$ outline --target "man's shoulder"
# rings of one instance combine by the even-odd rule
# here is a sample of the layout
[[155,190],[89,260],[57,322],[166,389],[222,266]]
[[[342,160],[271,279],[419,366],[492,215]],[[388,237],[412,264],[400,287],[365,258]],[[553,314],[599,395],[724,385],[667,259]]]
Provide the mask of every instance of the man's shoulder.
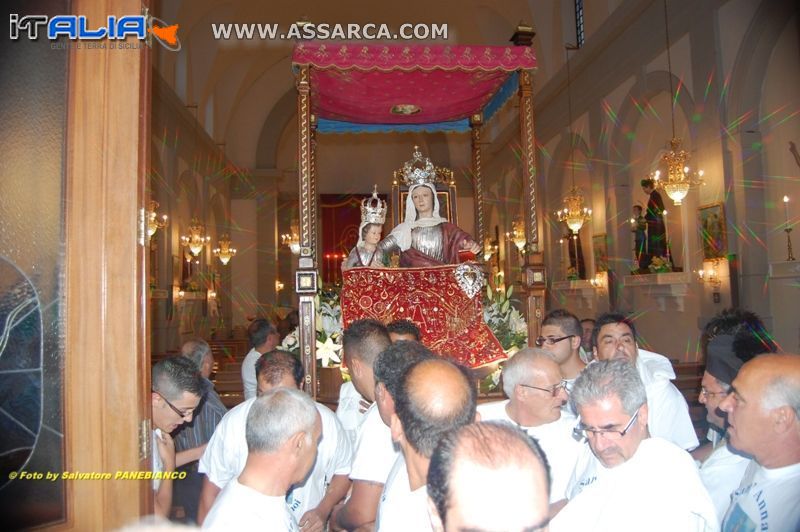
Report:
[[499,401],[489,402],[478,405],[477,410],[481,415],[481,420],[484,421],[499,420],[510,421],[510,419],[505,408],[509,401],[508,399]]
[[638,352],[637,364],[636,364],[645,386],[672,380],[676,378],[673,366],[668,358],[662,355],[643,349],[639,349]]
[[219,424],[222,425],[229,426],[228,425],[242,422],[246,422],[247,415],[249,414],[249,411],[257,398],[252,398],[244,401],[230,410],[225,414]]

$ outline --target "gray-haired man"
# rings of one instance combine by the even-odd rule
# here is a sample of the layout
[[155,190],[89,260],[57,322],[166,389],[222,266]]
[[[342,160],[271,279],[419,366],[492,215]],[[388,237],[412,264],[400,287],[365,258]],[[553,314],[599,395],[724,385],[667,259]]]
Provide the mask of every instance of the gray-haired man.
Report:
[[713,505],[703,485],[691,456],[674,444],[661,438],[650,438],[647,427],[648,405],[644,386],[636,368],[626,360],[608,360],[590,364],[577,379],[571,395],[571,400],[581,420],[575,432],[589,442],[578,461],[568,491],[569,502],[551,522],[551,531],[568,530],[718,530],[718,522]]

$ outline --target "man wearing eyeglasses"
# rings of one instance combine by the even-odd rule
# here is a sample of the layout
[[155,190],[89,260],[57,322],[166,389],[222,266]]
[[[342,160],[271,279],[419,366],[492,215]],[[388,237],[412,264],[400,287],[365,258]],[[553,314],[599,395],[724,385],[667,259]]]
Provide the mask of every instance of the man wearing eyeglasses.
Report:
[[621,314],[607,313],[598,317],[593,334],[594,358],[602,361],[614,359],[626,360],[636,368],[645,387],[650,412],[649,419],[649,430],[651,435],[661,437],[670,441],[689,452],[700,444],[690,417],[687,402],[681,393],[671,382],[676,376],[673,368],[667,357],[638,348],[634,322]]
[[581,420],[574,433],[589,443],[579,458],[568,488],[569,501],[551,522],[550,530],[554,532],[580,530],[717,531],[719,525],[712,502],[701,481],[694,462],[688,453],[665,439],[650,436],[648,432],[648,404],[644,385],[635,367],[623,360],[608,360],[590,364],[577,379],[571,395],[571,400]]
[[502,420],[517,425],[538,441],[550,464],[552,477],[551,502],[559,501],[565,498],[567,484],[582,446],[571,435],[577,419],[561,408],[567,400],[567,395],[559,367],[542,348],[524,348],[505,364],[502,374],[503,389],[509,400],[483,404],[477,408],[482,420]]
[[[187,357],[178,356],[164,359],[152,367],[152,420],[155,427],[153,434],[153,472],[174,472],[176,467],[175,447],[170,433],[185,422],[191,422],[194,411],[197,407],[204,393],[203,383],[197,367]],[[166,518],[170,512],[172,502],[173,480],[169,478],[152,480],[155,493],[155,514]]]
[[541,348],[548,352],[553,359],[559,366],[562,377],[566,381],[567,390],[571,389],[572,385],[579,374],[585,368],[586,364],[581,358],[580,354],[582,335],[583,330],[577,317],[564,309],[555,309],[547,314],[542,323],[541,336],[536,339],[536,346]]
[[718,518],[722,519],[730,503],[730,495],[739,485],[749,462],[749,458],[730,446],[726,439],[727,422],[725,414],[719,407],[729,392],[733,381],[744,363],[765,352],[774,352],[776,348],[763,323],[754,313],[739,309],[728,309],[714,317],[704,328],[703,337],[706,365],[702,379],[699,400],[706,407],[710,443],[702,446],[692,453],[695,458],[701,461],[700,475],[716,507]]

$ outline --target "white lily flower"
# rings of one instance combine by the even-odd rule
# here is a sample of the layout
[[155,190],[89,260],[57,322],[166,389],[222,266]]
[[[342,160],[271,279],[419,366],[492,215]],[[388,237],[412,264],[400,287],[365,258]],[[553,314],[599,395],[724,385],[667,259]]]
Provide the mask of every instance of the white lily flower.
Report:
[[316,358],[322,361],[322,367],[329,367],[332,360],[335,363],[341,363],[341,360],[338,354],[342,347],[342,346],[334,342],[332,338],[329,337],[324,343],[317,340],[316,343]]

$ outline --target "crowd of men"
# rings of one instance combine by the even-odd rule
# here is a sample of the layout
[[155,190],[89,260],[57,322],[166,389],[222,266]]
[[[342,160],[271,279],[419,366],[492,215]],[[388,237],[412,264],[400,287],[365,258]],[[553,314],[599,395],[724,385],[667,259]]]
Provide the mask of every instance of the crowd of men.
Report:
[[208,379],[214,362],[207,344],[199,339],[185,344],[182,356],[163,360],[153,367],[154,469],[164,472],[187,467],[187,479],[154,481],[156,513],[167,516],[172,505],[183,506],[187,520],[210,530],[389,531],[523,531],[532,530],[800,531],[800,356],[780,354],[761,320],[749,311],[731,310],[719,314],[703,330],[702,343],[706,363],[699,400],[706,408],[710,431],[702,446],[692,425],[686,400],[672,382],[677,377],[668,358],[638,347],[635,325],[627,316],[610,313],[583,322],[565,310],[554,310],[545,317],[536,346],[518,351],[502,368],[503,401],[478,405],[474,375],[424,346],[411,322],[385,324],[369,319],[352,322],[343,334],[343,354],[350,378],[342,387],[336,414],[299,390],[305,375],[297,356],[275,349],[279,336],[269,321],[255,320],[249,330],[252,348],[241,371],[252,371],[253,396],[227,412]]

